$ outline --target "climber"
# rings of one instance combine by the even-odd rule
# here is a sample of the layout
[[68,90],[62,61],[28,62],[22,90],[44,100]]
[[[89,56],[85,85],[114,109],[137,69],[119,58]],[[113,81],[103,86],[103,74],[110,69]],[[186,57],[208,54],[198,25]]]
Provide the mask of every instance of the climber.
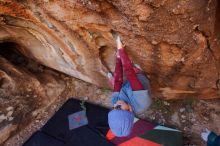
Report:
[[[110,111],[108,115],[108,120],[109,126],[113,134],[114,134],[119,137],[122,137],[127,136],[131,133],[133,125],[134,119],[134,115],[142,113],[146,110],[147,110],[151,103],[151,100],[148,89],[149,89],[149,84],[148,80],[144,75],[139,66],[135,64],[133,66],[129,59],[127,54],[122,46],[122,43],[119,36],[118,36],[116,40],[117,45],[116,62],[114,77],[109,71],[108,76],[109,80],[113,80],[113,85],[114,89],[113,91],[112,98],[113,110]],[[125,75],[127,80],[123,83],[123,70],[124,68]]]
[[207,146],[220,146],[220,134],[218,137],[214,132],[210,131],[207,129],[206,130],[206,131],[201,133],[201,136],[203,140],[207,142]]

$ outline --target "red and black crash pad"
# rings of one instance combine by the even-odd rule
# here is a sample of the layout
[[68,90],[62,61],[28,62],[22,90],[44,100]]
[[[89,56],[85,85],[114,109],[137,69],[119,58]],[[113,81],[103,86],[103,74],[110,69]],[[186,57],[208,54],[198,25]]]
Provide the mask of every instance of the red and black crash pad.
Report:
[[72,114],[83,110],[81,106],[82,101],[74,99],[69,99],[55,114],[41,129],[33,134],[30,138],[23,146],[112,146],[116,145],[121,146],[174,146],[182,146],[182,133],[179,131],[174,129],[161,126],[157,124],[138,119],[135,120],[134,127],[131,134],[127,137],[122,137],[122,138],[114,136],[109,128],[108,123],[108,115],[109,109],[100,106],[85,102],[84,106],[86,107],[86,116],[89,124],[70,130],[69,125],[68,116]]

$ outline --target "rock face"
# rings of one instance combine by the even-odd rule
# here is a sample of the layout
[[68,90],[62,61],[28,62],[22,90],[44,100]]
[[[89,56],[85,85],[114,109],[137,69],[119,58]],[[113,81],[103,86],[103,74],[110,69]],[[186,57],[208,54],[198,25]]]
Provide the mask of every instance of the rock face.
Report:
[[[12,43],[2,43],[0,46],[0,96],[0,145],[5,145],[5,142],[9,139],[23,131],[24,127],[25,129],[29,123],[33,123],[36,119],[38,114],[52,104],[61,95],[64,90],[66,86],[64,79],[60,77],[62,76],[66,77],[63,74],[56,72],[41,65],[30,59],[25,57],[20,54],[12,51],[18,46]],[[20,47],[16,49],[21,49]],[[12,145],[15,146],[15,144]]]
[[115,55],[116,50],[113,35],[120,34],[126,47],[127,52],[135,63],[139,64],[149,76],[151,82],[152,92],[153,96],[162,96],[168,99],[189,97],[210,98],[216,98],[220,96],[220,53],[219,44],[220,30],[218,26],[220,22],[220,4],[215,0],[142,0],[64,0],[60,1],[56,0],[18,0],[14,1],[10,0],[0,0],[0,42],[13,42],[20,46],[18,50],[24,55],[44,65],[88,82],[101,86],[106,86],[106,72],[109,70],[114,71]]

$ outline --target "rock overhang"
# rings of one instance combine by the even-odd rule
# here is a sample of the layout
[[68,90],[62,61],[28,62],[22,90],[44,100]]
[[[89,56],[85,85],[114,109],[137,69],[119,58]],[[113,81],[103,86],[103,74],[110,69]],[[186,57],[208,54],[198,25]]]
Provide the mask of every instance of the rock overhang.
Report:
[[218,88],[219,72],[219,58],[220,54],[217,43],[219,41],[215,32],[216,29],[218,4],[217,1],[208,2],[206,1],[174,1],[170,2],[150,1],[98,1],[94,0],[88,1],[12,1],[0,1],[0,22],[0,41],[10,40],[22,45],[23,50],[20,50],[24,55],[36,60],[44,65],[85,81],[101,86],[106,86],[106,72],[109,70],[114,71],[115,44],[113,37],[114,32],[120,34],[126,46],[126,50],[134,62],[138,63],[150,77],[153,96],[163,96],[168,99],[181,98],[189,96],[193,96],[203,98],[215,98],[219,97],[220,92]]

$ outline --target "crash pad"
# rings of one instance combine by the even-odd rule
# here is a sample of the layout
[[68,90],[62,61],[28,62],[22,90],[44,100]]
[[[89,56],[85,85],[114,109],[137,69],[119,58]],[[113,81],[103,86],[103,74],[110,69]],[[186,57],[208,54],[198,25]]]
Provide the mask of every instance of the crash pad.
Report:
[[105,136],[108,130],[109,130],[107,117],[109,110],[103,107],[88,103],[85,103],[86,111],[86,115],[88,120],[88,124],[84,126],[82,126],[72,130],[69,129],[69,121],[68,116],[72,114],[83,110],[81,106],[82,101],[74,99],[69,99],[55,114],[41,129],[31,136],[31,138],[23,145],[26,146],[88,146],[111,146],[115,145],[106,140]]
[[[108,115],[109,109],[93,104],[85,102],[82,108],[82,101],[72,98],[67,101],[54,115],[41,129],[32,135],[28,141],[23,146],[111,146],[115,145],[122,146],[133,146],[139,144],[143,146],[182,146],[182,132],[178,130],[158,125],[158,124],[139,119],[135,119],[134,127],[131,134],[126,137],[117,137],[113,134],[109,128],[108,123]],[[175,142],[169,141],[162,141],[171,137],[175,139]],[[72,120],[76,120],[78,125],[71,126]],[[157,135],[163,136],[164,137],[157,140]],[[86,118],[84,114],[84,113],[86,113]],[[168,135],[165,133],[168,132]]]

